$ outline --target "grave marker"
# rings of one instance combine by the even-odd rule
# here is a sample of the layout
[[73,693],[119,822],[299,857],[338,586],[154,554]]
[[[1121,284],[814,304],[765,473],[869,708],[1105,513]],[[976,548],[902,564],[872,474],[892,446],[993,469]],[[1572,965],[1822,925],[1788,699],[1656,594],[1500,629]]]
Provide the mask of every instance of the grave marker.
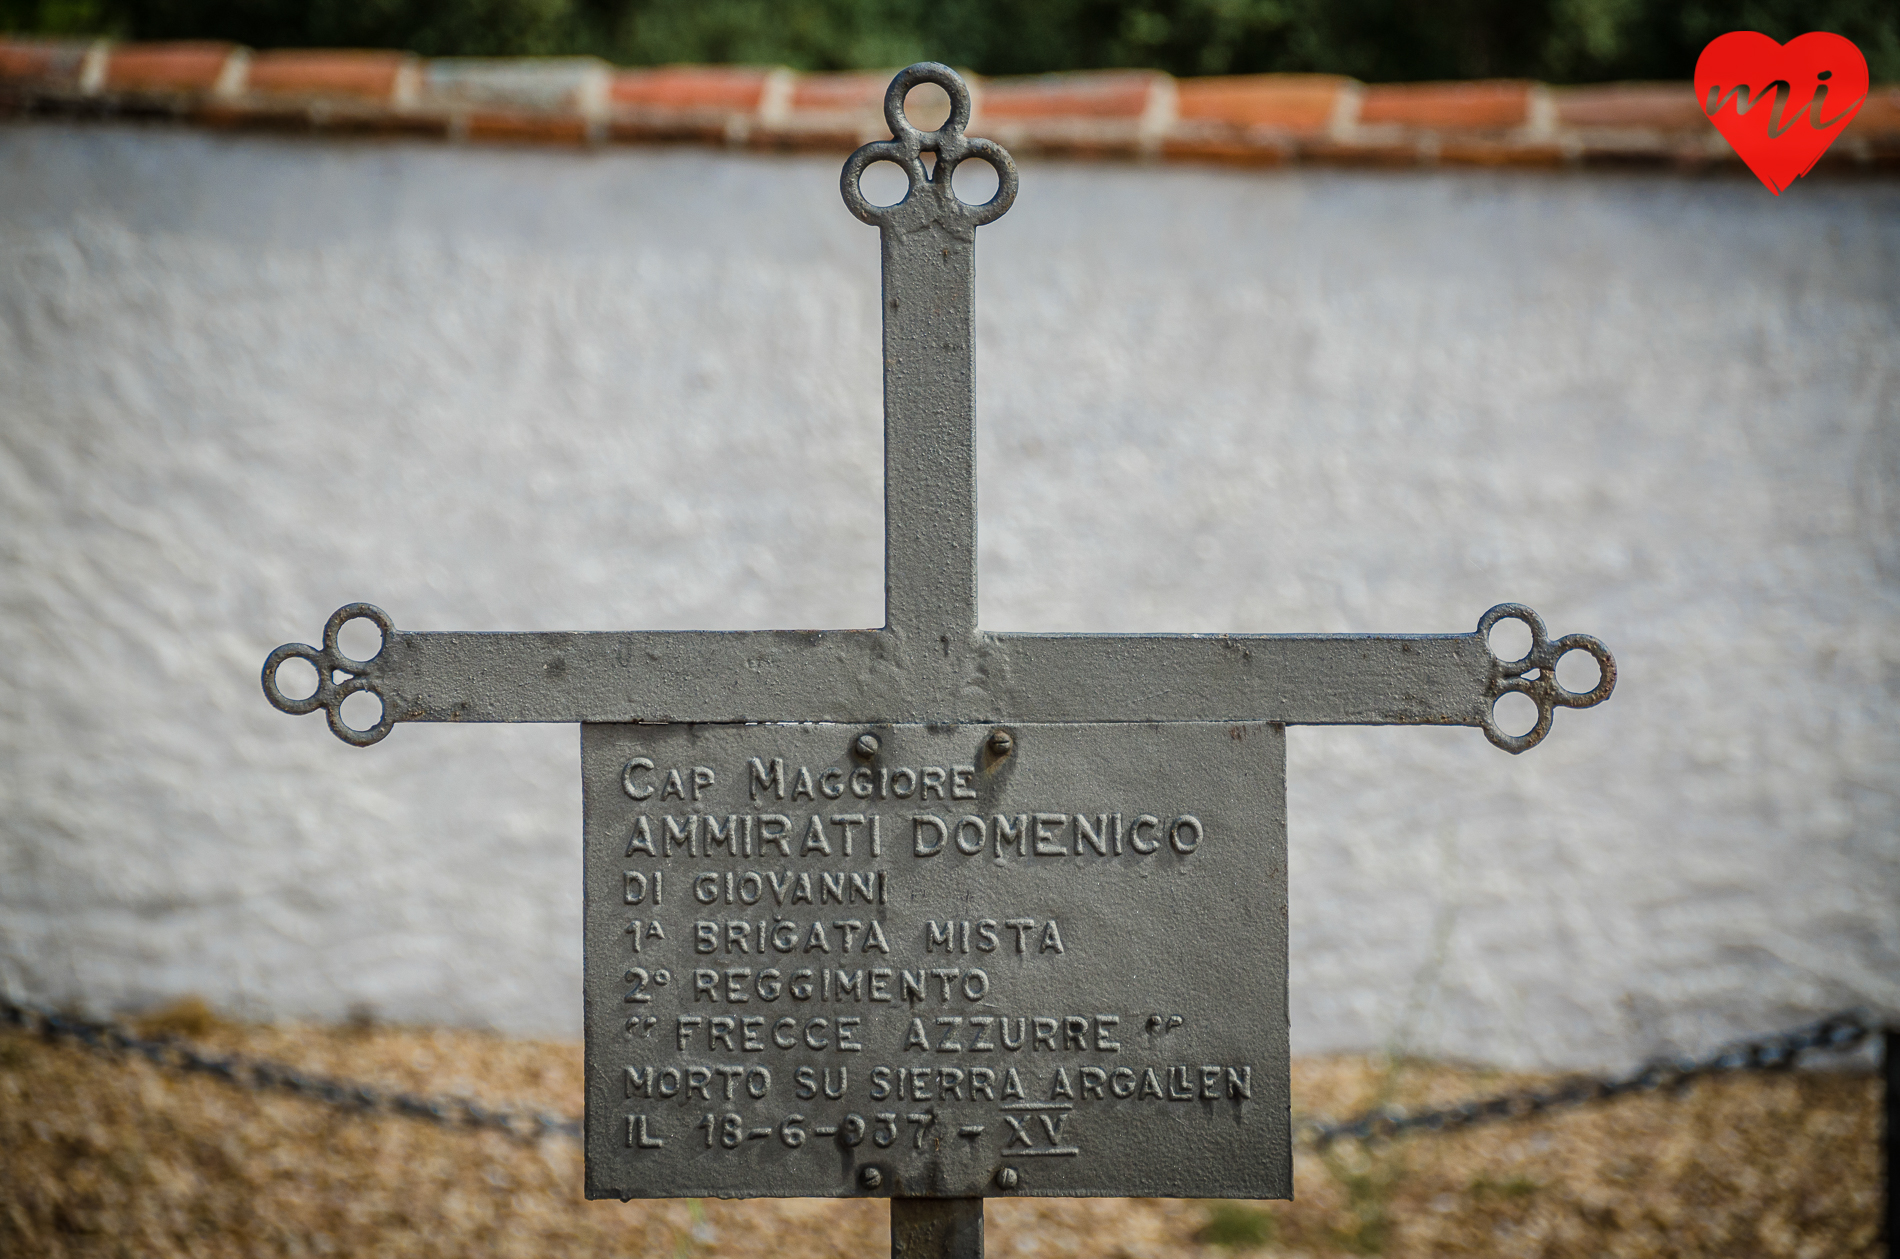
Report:
[[[330,617],[320,648],[288,643],[268,656],[265,695],[286,713],[324,712],[338,738],[366,747],[402,721],[580,722],[584,805],[588,1196],[892,1196],[894,1248],[905,1254],[980,1255],[983,1195],[1290,1197],[1291,1184],[1286,985],[1285,728],[1287,724],[1461,724],[1518,753],[1547,735],[1555,708],[1599,704],[1614,687],[1615,662],[1594,637],[1548,638],[1537,614],[1517,604],[1492,607],[1469,635],[1091,635],[986,633],[976,626],[976,518],[972,365],[975,229],[1006,213],[1018,190],[1015,165],[999,145],[965,137],[971,96],[951,69],[925,63],[899,73],[884,100],[893,139],[858,149],[842,172],[846,206],[882,234],[885,387],[886,627],[867,631],[506,633],[402,631],[376,606],[352,603]],[[918,132],[903,114],[906,92],[927,81],[949,92],[952,115],[938,131]],[[870,206],[857,181],[875,160],[902,166],[910,192],[894,207]],[[973,158],[997,170],[996,196],[972,207],[951,192],[951,172]],[[1494,724],[1492,705],[1504,693],[1526,693],[1539,707],[1535,728],[1513,737]],[[1486,636],[1504,618],[1527,624],[1534,644],[1522,661],[1496,659]],[[1573,650],[1597,660],[1598,686],[1575,694],[1556,683],[1557,658]],[[337,633],[355,618],[376,624],[383,642],[370,661],[343,657]],[[310,660],[320,680],[308,699],[285,698],[275,674],[291,658]],[[343,723],[343,700],[372,692],[384,711],[368,730]]]

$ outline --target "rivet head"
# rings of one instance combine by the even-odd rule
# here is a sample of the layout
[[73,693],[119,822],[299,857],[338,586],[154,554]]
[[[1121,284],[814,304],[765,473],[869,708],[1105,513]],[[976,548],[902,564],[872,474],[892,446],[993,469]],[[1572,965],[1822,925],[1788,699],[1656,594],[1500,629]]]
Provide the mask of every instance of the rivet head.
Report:
[[1020,1177],[1016,1168],[1005,1166],[998,1170],[995,1177],[996,1182],[1002,1189],[1011,1190],[1017,1188],[1020,1182]]
[[861,1169],[858,1177],[860,1185],[865,1189],[874,1190],[881,1187],[883,1178],[880,1169],[874,1166],[868,1166]]
[[995,757],[1006,757],[1012,753],[1014,746],[1014,738],[1008,731],[999,729],[993,732],[988,741],[988,748]]
[[858,736],[854,744],[854,751],[857,756],[867,760],[876,756],[880,750],[880,742],[874,734],[865,733]]

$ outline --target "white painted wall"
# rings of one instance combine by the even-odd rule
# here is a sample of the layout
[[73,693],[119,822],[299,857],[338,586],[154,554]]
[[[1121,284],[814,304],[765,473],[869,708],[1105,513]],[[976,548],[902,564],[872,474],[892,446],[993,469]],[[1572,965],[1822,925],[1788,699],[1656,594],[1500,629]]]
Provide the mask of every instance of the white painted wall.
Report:
[[[1463,631],[1494,601],[1529,601],[1561,632],[1598,633],[1621,661],[1618,695],[1514,759],[1469,729],[1296,729],[1291,736],[1293,1044],[1301,1052],[1393,1044],[1504,1063],[1612,1064],[1865,1001],[1900,1009],[1900,615],[1900,185],[1803,182],[1777,200],[1752,181],[1603,176],[1211,172],[1031,163],[1015,210],[981,235],[979,293],[983,623],[1020,630]],[[339,1016],[355,1002],[393,1018],[579,1033],[577,730],[407,725],[367,752],[265,706],[256,670],[271,646],[315,637],[332,608],[369,598],[409,628],[839,627],[876,624],[881,606],[876,237],[838,204],[834,161],[631,150],[586,154],[221,138],[186,131],[13,125],[0,131],[0,976],[6,990],[110,1011],[192,991],[249,1014]]]

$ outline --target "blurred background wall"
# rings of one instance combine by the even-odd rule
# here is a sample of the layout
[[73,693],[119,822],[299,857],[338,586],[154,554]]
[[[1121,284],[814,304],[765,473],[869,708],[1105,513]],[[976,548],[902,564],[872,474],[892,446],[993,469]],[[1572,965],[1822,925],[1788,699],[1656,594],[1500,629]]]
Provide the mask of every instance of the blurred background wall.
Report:
[[[1610,644],[1622,666],[1617,696],[1514,759],[1469,729],[1294,729],[1290,738],[1293,1041],[1296,1052],[1387,1047],[1513,1064],[1611,1064],[1860,1002],[1900,1010],[1900,635],[1900,185],[1809,180],[1777,199],[1748,177],[1235,172],[1028,162],[1017,207],[980,237],[978,292],[982,622],[991,629],[1112,631],[1467,631],[1490,604],[1514,599]],[[403,727],[366,752],[265,705],[256,672],[271,646],[315,637],[335,606],[367,598],[408,628],[851,627],[882,620],[877,239],[838,203],[835,160],[638,149],[580,153],[293,141],[41,122],[0,128],[0,986],[105,1012],[195,992],[238,1014],[431,1020],[575,1037],[580,1013],[578,736],[574,727]]]

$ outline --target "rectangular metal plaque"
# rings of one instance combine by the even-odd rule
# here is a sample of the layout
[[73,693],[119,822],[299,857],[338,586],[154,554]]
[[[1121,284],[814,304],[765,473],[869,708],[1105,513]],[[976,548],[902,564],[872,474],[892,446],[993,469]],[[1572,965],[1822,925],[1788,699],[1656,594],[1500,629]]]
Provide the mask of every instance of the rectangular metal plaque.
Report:
[[583,724],[588,1197],[980,1195],[1290,1197],[1291,1173],[1287,1024],[1284,727],[1267,723],[1112,724],[991,725]]

